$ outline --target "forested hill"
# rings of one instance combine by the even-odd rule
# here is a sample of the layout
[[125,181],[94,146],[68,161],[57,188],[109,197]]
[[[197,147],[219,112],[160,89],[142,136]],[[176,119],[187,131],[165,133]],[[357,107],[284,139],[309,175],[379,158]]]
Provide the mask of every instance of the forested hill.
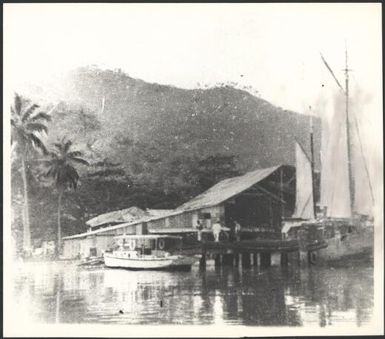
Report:
[[[137,143],[157,147],[162,157],[196,155],[203,157],[220,153],[238,156],[241,169],[249,169],[259,166],[263,167],[281,163],[294,164],[294,139],[297,138],[306,147],[308,143],[309,120],[307,116],[276,107],[266,101],[241,90],[228,86],[203,89],[187,90],[169,86],[148,83],[134,79],[120,71],[101,70],[96,68],[83,68],[75,70],[59,83],[57,92],[63,94],[62,99],[70,104],[77,104],[95,115],[100,124],[99,133],[83,135],[91,146],[115,158],[129,166],[132,160],[128,150]],[[316,121],[316,149],[318,149],[320,137],[319,123]],[[68,117],[68,130],[74,128],[73,117]],[[65,129],[66,118],[59,128]],[[56,133],[68,132],[63,130]]]
[[[78,69],[33,92],[23,93],[37,103],[48,104],[54,108],[48,134],[48,143],[65,136],[73,141],[77,148],[82,150],[93,165],[85,171],[81,169],[81,186],[76,195],[76,200],[84,199],[76,204],[88,212],[81,217],[85,219],[95,214],[132,206],[159,208],[173,208],[183,203],[221,179],[261,167],[266,167],[282,163],[294,164],[294,143],[297,138],[307,150],[309,143],[309,117],[304,115],[279,108],[248,92],[225,84],[212,88],[207,87],[191,90],[150,83],[132,78],[120,71],[103,70],[93,67]],[[320,140],[320,122],[315,120],[315,148],[318,155]]]

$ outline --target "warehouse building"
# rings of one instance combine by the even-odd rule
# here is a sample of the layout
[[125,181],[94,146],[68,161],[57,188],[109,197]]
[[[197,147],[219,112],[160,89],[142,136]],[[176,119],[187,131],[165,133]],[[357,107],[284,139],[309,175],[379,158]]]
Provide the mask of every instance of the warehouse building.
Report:
[[295,201],[295,167],[286,165],[272,167],[253,171],[240,176],[223,180],[201,194],[177,208],[173,210],[162,210],[158,213],[154,210],[128,222],[123,222],[109,226],[96,229],[98,225],[90,228],[88,232],[63,238],[63,256],[70,258],[78,257],[99,256],[108,248],[114,244],[114,236],[126,234],[142,234],[144,229],[153,234],[195,234],[198,219],[203,221],[204,226],[208,231],[214,221],[220,220],[221,225],[229,229],[235,221],[240,224],[243,237],[249,237],[258,238],[263,237],[276,238],[281,236],[282,218],[292,215]]

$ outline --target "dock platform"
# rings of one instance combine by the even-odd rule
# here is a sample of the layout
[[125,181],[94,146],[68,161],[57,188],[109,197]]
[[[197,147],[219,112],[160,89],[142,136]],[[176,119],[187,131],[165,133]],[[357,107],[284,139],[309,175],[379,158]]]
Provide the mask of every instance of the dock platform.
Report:
[[215,266],[230,265],[236,266],[241,262],[243,267],[258,266],[262,266],[267,267],[273,265],[278,265],[285,266],[292,262],[309,261],[310,256],[314,261],[314,253],[318,250],[328,245],[323,241],[315,241],[305,244],[301,243],[297,240],[252,239],[254,240],[244,240],[231,242],[227,241],[216,242],[212,241],[203,241],[184,248],[179,252],[188,255],[200,255],[200,266],[205,267],[206,263],[206,259],[215,259]]

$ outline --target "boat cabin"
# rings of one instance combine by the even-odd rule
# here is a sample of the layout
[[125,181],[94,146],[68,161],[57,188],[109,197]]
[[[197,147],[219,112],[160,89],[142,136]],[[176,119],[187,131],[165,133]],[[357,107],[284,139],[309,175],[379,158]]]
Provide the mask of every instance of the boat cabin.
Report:
[[155,254],[162,252],[170,252],[181,249],[182,244],[182,237],[176,236],[154,235],[124,235],[115,237],[115,249],[127,251],[136,251],[142,254],[147,255]]

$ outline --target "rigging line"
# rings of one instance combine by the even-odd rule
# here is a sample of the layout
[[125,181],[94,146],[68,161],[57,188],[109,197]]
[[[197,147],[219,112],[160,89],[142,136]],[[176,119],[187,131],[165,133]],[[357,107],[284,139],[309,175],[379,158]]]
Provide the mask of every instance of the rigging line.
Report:
[[321,58],[326,67],[329,71],[339,87],[343,92],[344,90],[342,86],[339,82],[337,78],[331,68],[326,61],[323,56],[321,52],[320,54]]
[[311,194],[310,194],[307,199],[301,211],[300,216],[302,216],[306,208],[309,204],[311,199]]
[[364,166],[368,180],[372,201],[374,204],[375,202],[372,185],[371,182],[369,172],[367,165],[366,158],[363,151],[363,147],[361,139],[360,134],[357,116],[356,115],[354,111],[353,114],[355,123],[356,131],[357,129],[358,141],[359,139],[361,153],[363,158]]
[[311,162],[311,160],[304,148],[297,138],[294,135],[294,139],[295,141],[299,146],[302,151],[309,162]]
[[[360,135],[359,125],[358,122],[358,118],[354,110],[353,109],[353,113],[355,124],[355,125],[357,132],[358,139],[360,144],[360,148],[363,160],[364,160],[364,166],[368,180],[369,187],[371,195],[372,201],[374,204],[375,202],[374,195],[372,186],[369,173],[369,170],[368,170],[366,158],[363,151],[363,147]],[[353,77],[356,82],[358,82],[354,75],[354,73],[353,72]]]

